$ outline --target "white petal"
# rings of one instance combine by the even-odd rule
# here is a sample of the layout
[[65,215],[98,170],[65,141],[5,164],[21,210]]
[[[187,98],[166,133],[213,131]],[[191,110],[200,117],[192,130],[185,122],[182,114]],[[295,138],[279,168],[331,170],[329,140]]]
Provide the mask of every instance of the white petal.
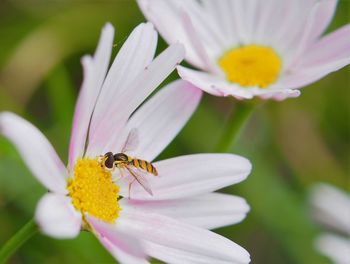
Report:
[[93,231],[98,239],[113,256],[117,260],[121,263],[126,264],[137,264],[148,263],[144,250],[139,240],[135,237],[131,236],[120,230],[115,226],[102,222],[92,217],[87,216],[87,220],[93,229]]
[[263,99],[272,99],[277,101],[281,101],[286,99],[289,98],[294,98],[299,96],[300,95],[300,91],[296,89],[292,89],[284,88],[280,87],[280,83],[277,83],[277,84],[265,89],[255,88],[248,88],[250,91],[254,96],[258,96]]
[[249,210],[249,206],[243,198],[231,195],[216,193],[211,193],[193,197],[182,199],[151,201],[145,201],[130,199],[124,199],[120,201],[122,208],[130,207],[136,210],[141,210],[147,212],[160,214],[200,227],[208,229],[212,229],[239,223],[244,219]]
[[292,71],[287,74],[283,75],[279,81],[279,85],[291,90],[304,87],[317,81],[321,79],[330,73],[338,70],[349,64],[350,64],[350,57],[342,59],[329,63],[323,65],[321,64],[314,67],[307,67],[299,66],[296,70]]
[[350,263],[350,240],[349,238],[341,237],[337,235],[330,234],[326,234],[319,237],[316,242],[316,246],[320,252],[329,257],[334,263],[339,264],[346,264]]
[[[300,64],[303,68],[308,67],[313,67],[317,68],[323,65],[332,64],[336,61],[343,60],[347,61],[349,64],[350,50],[350,40],[349,36],[350,32],[350,24],[349,24],[327,35],[322,38],[308,49],[306,50],[301,59]],[[346,64],[342,65],[345,66]]]
[[178,65],[177,70],[181,78],[191,83],[204,91],[216,96],[226,96],[231,95],[239,99],[244,98],[249,99],[253,96],[245,89],[243,89],[237,85],[230,83],[226,81],[224,76],[217,76],[207,73],[194,70],[180,66]]
[[293,67],[289,69],[289,73],[284,76],[280,81],[282,85],[288,88],[299,88],[315,82],[330,73],[338,70],[349,64],[350,64],[350,38],[348,37],[350,33],[350,24],[349,24],[327,35],[308,47],[295,62]]
[[343,233],[350,235],[350,196],[341,190],[329,185],[325,184],[317,184],[312,190],[311,197],[311,201],[313,208],[313,215],[315,219],[321,223],[331,227]]
[[43,196],[39,202],[36,211],[35,218],[42,232],[49,236],[62,239],[67,238],[73,238],[77,236],[80,232],[82,219],[81,214],[75,210],[73,206],[69,197],[57,194],[48,193]]
[[[132,199],[151,200],[176,199],[183,198],[206,193],[214,191],[242,181],[247,177],[251,170],[251,165],[249,161],[242,157],[230,154],[198,154],[194,155],[182,156],[157,162],[154,165],[158,171],[158,177],[150,176],[147,179],[152,188],[153,196],[151,196],[138,184],[132,185],[131,195]],[[128,196],[128,188],[121,188],[121,192],[124,196]]]
[[43,134],[29,122],[14,114],[9,112],[2,112],[0,115],[0,133],[10,140],[15,146],[28,167],[36,178],[48,189],[53,192],[64,194],[66,193],[66,179],[67,171],[65,167],[52,146]]
[[280,1],[276,0],[269,3],[270,7],[274,10],[273,14],[267,19],[269,22],[265,28],[266,32],[263,38],[264,45],[270,45],[276,49],[279,54],[283,55],[284,65],[288,65],[291,59],[293,59],[299,43],[303,35],[308,17],[316,0],[311,0],[307,1],[303,0],[287,1]]
[[[118,227],[128,233],[146,241],[163,246],[187,253],[202,256],[199,258],[206,260],[206,263],[226,262],[235,263],[249,263],[250,259],[248,252],[238,245],[227,239],[210,231],[200,228],[163,216],[146,212],[142,212],[135,210],[130,210],[130,208],[124,208],[123,217],[119,218],[116,224]],[[148,247],[146,242],[146,254],[165,260],[161,255],[156,252],[153,247]]]
[[257,87],[242,87],[237,84],[231,83],[225,80],[224,77],[214,75],[190,69],[180,66],[178,66],[177,69],[179,74],[181,78],[191,83],[204,91],[217,96],[232,96],[238,99],[251,99],[255,96],[258,96],[264,99],[268,99],[283,100],[287,98],[296,97],[300,95],[300,91],[291,89],[285,89],[282,85],[286,83],[280,84],[280,80],[277,84],[265,89],[261,89]]
[[100,92],[108,67],[111,54],[114,34],[114,27],[110,24],[106,24],[102,31],[99,43],[94,57],[86,56],[82,60],[84,71],[84,78],[81,90],[76,104],[73,122],[69,151],[69,165],[72,172],[76,158],[83,155],[87,137],[89,125],[92,113],[96,103],[97,98]]
[[217,24],[217,28],[223,36],[225,36],[228,45],[235,46],[239,41],[239,35],[237,31],[238,26],[236,21],[241,17],[236,15],[236,11],[238,14],[238,10],[235,7],[236,3],[238,5],[242,3],[237,1],[235,2],[230,0],[214,1],[203,1],[203,8],[207,11],[207,15],[212,17],[213,21]]
[[[135,157],[141,158],[145,160],[152,161],[173,139],[187,122],[196,108],[201,97],[201,90],[182,80],[178,80],[165,87],[142,106],[129,120],[124,135],[127,136],[132,129],[137,129],[138,139],[138,144],[136,149],[129,154]],[[114,151],[120,151],[120,148],[113,147],[109,148]]]
[[[157,0],[138,0],[138,4],[145,15],[156,27],[165,40],[169,43],[174,43],[178,41],[182,43],[186,46],[186,59],[192,64],[203,69],[207,67],[207,59],[195,43],[199,43],[201,42],[203,50],[212,58],[216,58],[217,54],[222,52],[226,39],[224,34],[220,34],[220,28],[211,17],[209,17],[206,11],[196,0],[171,0],[167,1]],[[187,30],[183,14],[189,18],[194,30]],[[196,36],[189,34],[194,31]],[[200,38],[197,40],[193,41],[193,38]]]
[[324,31],[331,21],[335,12],[338,0],[323,0],[321,1],[317,1],[312,8],[306,23],[302,38],[299,41],[298,50],[296,56],[300,55],[307,48],[309,48]]
[[[157,33],[151,23],[142,23],[134,29],[118,53],[109,71],[95,107],[91,122],[90,135],[90,142],[94,137],[96,132],[96,128],[100,125],[100,121],[106,117],[111,118],[110,108],[116,105],[119,97],[136,77],[141,74],[144,70],[153,60],[157,43]],[[120,123],[113,132],[114,137],[119,134],[120,129],[123,127],[123,123]],[[113,116],[118,115],[117,112],[113,112]],[[109,140],[108,135],[105,136]],[[112,122],[112,118],[109,122]]]
[[95,127],[96,130],[91,131],[92,136],[89,143],[88,150],[88,154],[92,155],[92,156],[107,152],[108,142],[112,139],[118,136],[118,132],[124,125],[134,111],[161,83],[175,68],[177,64],[181,62],[184,57],[184,47],[180,44],[173,44],[162,53],[148,66],[115,98],[114,102],[104,114],[103,118],[101,119]]
[[[206,264],[213,264],[211,263],[220,264],[230,264],[237,263],[230,260],[217,260],[219,259],[212,260],[214,259],[203,254],[199,254],[187,251],[165,246],[147,241],[144,241],[144,246],[147,252],[155,258],[163,261],[170,264],[191,264],[195,263]],[[239,264],[243,262],[238,262]]]
[[338,1],[339,0],[323,0],[321,1],[317,1],[316,5],[314,6],[318,5],[317,10],[315,16],[316,19],[313,24],[310,36],[310,41],[317,38],[318,37],[324,32],[331,22],[334,16],[336,9]]

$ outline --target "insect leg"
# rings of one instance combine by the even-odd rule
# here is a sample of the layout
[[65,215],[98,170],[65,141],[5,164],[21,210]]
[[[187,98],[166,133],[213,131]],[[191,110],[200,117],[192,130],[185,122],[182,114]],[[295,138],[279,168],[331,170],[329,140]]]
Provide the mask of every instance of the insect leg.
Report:
[[137,179],[133,179],[131,183],[129,183],[128,190],[129,198],[127,199],[131,199],[131,189],[132,185],[135,181]]
[[113,177],[113,182],[117,182],[118,181],[123,177],[123,173],[122,169],[118,168],[119,169],[119,173],[118,177]]

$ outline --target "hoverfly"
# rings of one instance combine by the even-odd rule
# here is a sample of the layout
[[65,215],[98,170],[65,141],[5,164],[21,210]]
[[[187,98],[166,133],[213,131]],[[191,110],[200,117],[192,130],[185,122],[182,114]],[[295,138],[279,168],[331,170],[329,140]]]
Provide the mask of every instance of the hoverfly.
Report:
[[129,184],[129,198],[132,184],[136,181],[143,187],[143,189],[151,195],[153,195],[152,191],[147,181],[143,176],[149,175],[156,176],[159,174],[153,164],[147,161],[129,156],[124,152],[132,151],[137,146],[138,142],[138,135],[136,129],[132,129],[129,134],[125,143],[120,153],[116,153],[108,152],[104,154],[101,158],[101,162],[103,167],[109,170],[113,170],[117,167],[120,171],[121,175],[123,175],[123,170],[125,170],[134,178]]

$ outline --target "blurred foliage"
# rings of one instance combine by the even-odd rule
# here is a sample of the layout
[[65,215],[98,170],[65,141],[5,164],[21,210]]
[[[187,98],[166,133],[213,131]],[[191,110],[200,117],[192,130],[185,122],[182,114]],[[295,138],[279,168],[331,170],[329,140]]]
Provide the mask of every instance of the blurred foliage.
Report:
[[[277,102],[269,101],[257,108],[252,119],[244,130],[233,152],[248,157],[254,165],[253,173],[244,183],[227,188],[225,192],[241,195],[247,199],[252,208],[247,218],[240,224],[217,231],[242,245],[251,253],[253,263],[302,263],[309,264],[328,263],[326,259],[318,255],[313,248],[313,240],[320,230],[311,222],[308,210],[308,189],[313,183],[321,181],[329,182],[349,191],[350,139],[350,68],[347,67],[302,90],[300,98]],[[109,20],[116,28],[115,53],[134,27],[144,19],[133,0],[78,1],[9,0],[0,2],[0,32],[1,38],[0,61],[0,110],[9,110],[17,112],[38,126],[54,145],[63,160],[67,159],[68,142],[74,105],[82,78],[80,57],[84,54],[93,52],[102,26]],[[36,203],[45,190],[32,176],[11,144],[0,138],[0,244],[2,244],[27,221],[32,217]],[[199,152],[212,152],[221,134],[229,114],[236,107],[233,100],[205,95],[194,116],[175,140],[165,151],[160,158]],[[55,240],[39,234],[20,249],[10,263],[110,263],[115,262],[91,234],[83,233],[75,240]],[[350,22],[350,1],[339,1],[337,13],[330,30]],[[165,49],[165,43],[160,40],[159,50]],[[169,80],[177,77],[174,73]]]

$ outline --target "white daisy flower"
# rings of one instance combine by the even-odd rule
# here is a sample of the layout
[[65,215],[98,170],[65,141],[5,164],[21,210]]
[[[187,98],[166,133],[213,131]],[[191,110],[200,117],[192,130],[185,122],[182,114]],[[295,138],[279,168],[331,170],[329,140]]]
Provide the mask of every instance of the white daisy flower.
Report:
[[[85,56],[82,61],[84,68],[84,80],[76,106],[69,150],[68,167],[64,165],[47,139],[37,128],[17,115],[7,112],[0,113],[0,132],[14,144],[32,173],[49,191],[38,203],[35,218],[42,232],[56,238],[75,238],[83,229],[92,232],[113,256],[122,263],[146,263],[149,256],[171,263],[249,263],[250,257],[246,250],[233,242],[208,230],[239,222],[244,219],[249,207],[243,198],[213,192],[219,189],[244,180],[250,172],[251,164],[246,158],[229,154],[202,154],[183,156],[151,163],[183,127],[194,111],[201,97],[201,91],[190,84],[181,80],[171,83],[146,102],[141,104],[175,68],[184,56],[184,47],[175,43],[153,60],[157,43],[157,33],[150,23],[140,25],[132,32],[108,71],[115,29],[108,23],[104,28],[94,57]],[[123,154],[126,158],[134,157],[134,164],[118,163],[119,167],[109,170],[109,160],[105,157],[112,157],[116,163]],[[132,171],[138,166],[139,171],[153,172],[141,176]],[[120,155],[102,156],[110,151]],[[135,181],[130,188],[130,180]]]
[[319,251],[330,258],[334,263],[341,264],[345,264],[350,263],[350,195],[328,184],[319,184],[314,186],[312,192],[311,201],[313,208],[313,216],[316,221],[328,228],[338,232],[338,234],[329,232],[320,236],[316,242],[316,246]]
[[169,44],[179,41],[185,45],[186,51],[186,60],[200,71],[178,66],[178,72],[181,77],[204,91],[217,96],[233,96],[239,99],[249,99],[258,96],[264,99],[271,98],[278,100],[282,100],[289,97],[297,97],[301,92],[297,89],[319,80],[326,75],[343,67],[350,63],[350,24],[344,26],[336,31],[323,36],[323,33],[331,21],[336,8],[337,0],[269,0],[265,1],[253,0],[138,0],[139,5],[146,18],[153,22],[160,33]]

